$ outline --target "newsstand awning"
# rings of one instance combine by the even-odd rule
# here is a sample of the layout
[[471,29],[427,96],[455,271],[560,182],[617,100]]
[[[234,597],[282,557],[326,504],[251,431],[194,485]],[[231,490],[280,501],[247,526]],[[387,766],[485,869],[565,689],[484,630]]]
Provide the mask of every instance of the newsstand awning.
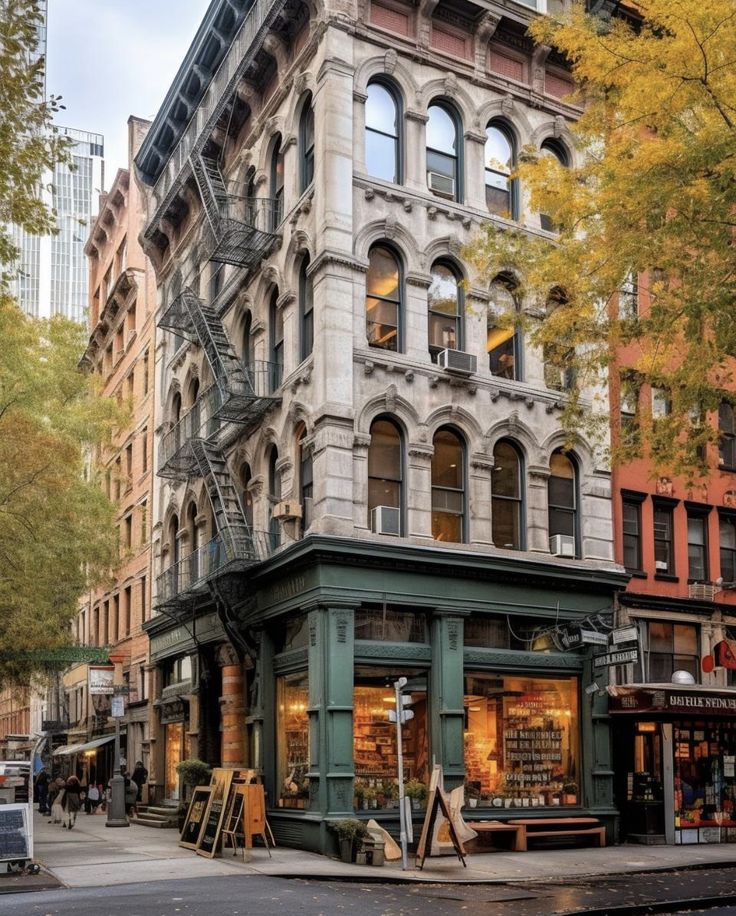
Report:
[[68,756],[97,748],[114,740],[116,735],[108,735],[91,741],[86,743],[64,746],[59,747],[53,751],[53,756]]
[[736,717],[736,690],[715,690],[695,685],[651,684],[635,684],[626,686],[613,685],[606,687],[609,698],[609,713],[614,714],[647,714],[701,716],[723,716]]

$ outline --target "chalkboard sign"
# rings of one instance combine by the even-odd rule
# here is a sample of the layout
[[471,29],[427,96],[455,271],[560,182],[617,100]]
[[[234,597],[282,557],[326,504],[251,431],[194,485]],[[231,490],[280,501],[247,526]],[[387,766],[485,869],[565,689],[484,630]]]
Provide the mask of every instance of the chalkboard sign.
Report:
[[211,801],[207,812],[205,824],[203,831],[200,836],[199,842],[196,850],[197,854],[211,858],[214,858],[217,853],[217,847],[224,815],[225,805],[224,800],[220,799]]
[[21,804],[0,805],[0,861],[9,861],[28,860],[32,858],[32,839],[29,815],[29,806]]
[[207,808],[212,792],[212,786],[199,786],[194,789],[187,816],[182,829],[179,845],[185,848],[196,849],[202,833],[206,817]]

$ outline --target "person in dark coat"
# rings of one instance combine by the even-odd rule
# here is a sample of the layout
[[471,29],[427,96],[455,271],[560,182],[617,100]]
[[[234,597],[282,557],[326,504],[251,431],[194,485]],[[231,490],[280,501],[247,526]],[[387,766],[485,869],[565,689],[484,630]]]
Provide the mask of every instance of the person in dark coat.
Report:
[[77,815],[81,807],[81,785],[79,779],[73,775],[67,779],[65,786],[65,793],[62,805],[66,816],[65,818],[66,822],[62,826],[67,826],[70,831],[76,822]]
[[137,802],[142,802],[142,792],[143,786],[148,782],[148,771],[141,761],[136,762],[134,770],[131,777],[138,787],[137,794]]
[[36,780],[35,786],[36,792],[36,799],[38,802],[38,808],[39,814],[45,814],[48,809],[47,803],[48,797],[49,777],[47,772],[44,768],[39,774]]

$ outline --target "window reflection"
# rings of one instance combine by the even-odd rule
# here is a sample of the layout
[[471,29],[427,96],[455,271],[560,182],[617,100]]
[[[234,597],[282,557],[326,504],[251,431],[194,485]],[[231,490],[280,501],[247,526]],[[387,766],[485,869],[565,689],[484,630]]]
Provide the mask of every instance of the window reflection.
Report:
[[576,518],[577,508],[577,492],[575,467],[572,461],[560,450],[556,450],[550,457],[550,476],[548,480],[548,514],[549,536],[564,535],[576,538],[577,530]]
[[[569,163],[566,152],[562,146],[553,140],[548,139],[543,142],[540,152],[541,155],[554,159],[563,167],[567,167]],[[547,214],[540,214],[540,224],[541,228],[547,231],[557,231],[557,227],[552,220]]]
[[276,683],[277,705],[277,787],[279,807],[305,808],[309,795],[309,719],[307,710],[309,705],[308,674],[298,674],[277,678]]
[[432,477],[432,535],[435,540],[458,543],[463,541],[464,513],[465,494],[464,489],[464,444],[458,435],[451,429],[441,429],[435,435],[433,441],[434,450],[431,469]]
[[370,175],[392,182],[399,182],[399,141],[398,106],[392,93],[382,83],[371,83],[368,87],[368,95],[365,114],[366,118],[366,165]]
[[453,117],[445,107],[435,104],[428,108],[428,120],[426,128],[428,187],[436,194],[458,200],[458,142],[457,125]]
[[511,175],[514,164],[514,150],[511,138],[507,131],[500,126],[491,124],[486,128],[485,161],[486,202],[490,212],[506,217],[512,217]]
[[398,352],[399,346],[400,283],[399,265],[395,256],[388,248],[378,245],[372,248],[369,254],[369,266],[366,284],[367,289],[366,306],[366,329],[369,345]]
[[492,538],[496,547],[511,549],[522,549],[522,485],[521,481],[522,465],[520,454],[512,443],[506,440],[501,440],[496,445],[493,452],[494,462],[492,481]]
[[429,322],[429,352],[434,358],[441,349],[461,349],[461,319],[462,315],[461,294],[458,278],[453,270],[447,264],[437,263],[432,268],[430,286],[428,292]]
[[368,504],[369,524],[372,510],[379,506],[400,508],[402,491],[402,440],[400,430],[390,419],[378,419],[373,422],[370,432],[371,440],[368,452]]
[[515,284],[512,278],[504,274],[497,277],[491,285],[491,294],[487,316],[487,351],[489,355],[489,369],[495,376],[511,380],[521,380],[521,333],[516,323],[518,306],[515,294]]

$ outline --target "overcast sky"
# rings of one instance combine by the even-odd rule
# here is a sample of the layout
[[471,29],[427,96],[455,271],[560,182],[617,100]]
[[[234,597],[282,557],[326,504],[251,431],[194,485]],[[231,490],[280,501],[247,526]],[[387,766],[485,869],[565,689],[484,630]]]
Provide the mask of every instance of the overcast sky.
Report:
[[106,187],[110,186],[117,169],[127,165],[127,119],[131,114],[150,119],[155,116],[207,8],[209,0],[48,0],[47,93],[62,96],[66,109],[56,117],[61,125],[104,134]]

